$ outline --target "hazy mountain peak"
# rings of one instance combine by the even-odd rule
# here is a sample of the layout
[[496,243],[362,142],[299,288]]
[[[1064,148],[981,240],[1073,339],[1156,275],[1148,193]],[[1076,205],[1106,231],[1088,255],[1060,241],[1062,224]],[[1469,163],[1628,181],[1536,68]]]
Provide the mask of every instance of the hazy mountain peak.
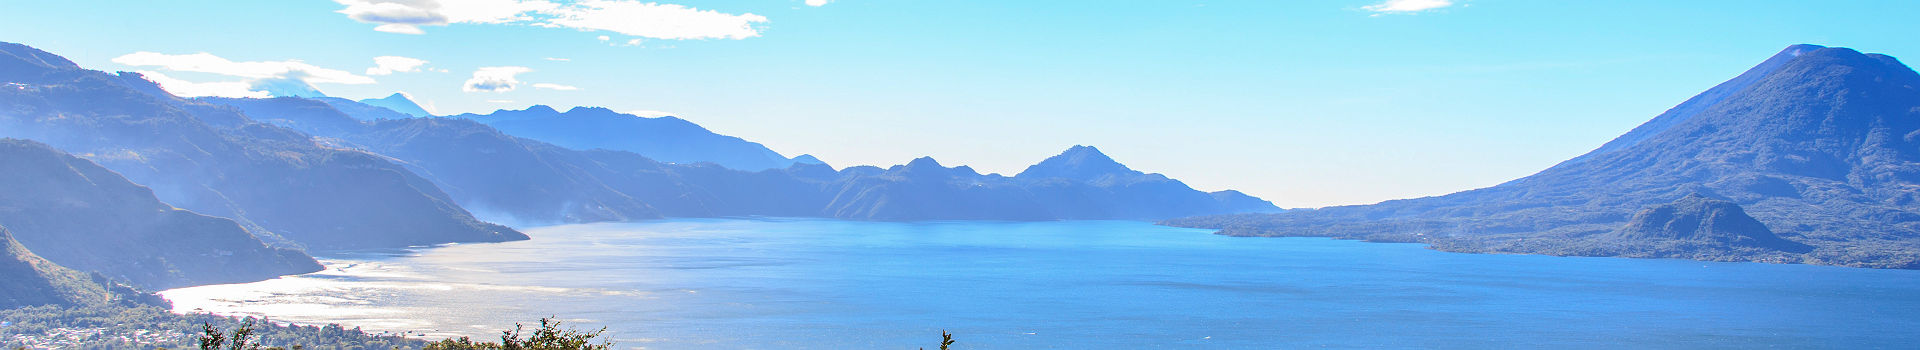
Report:
[[1076,145],[1057,155],[1031,166],[1016,176],[1022,178],[1067,178],[1081,180],[1091,180],[1110,175],[1137,175],[1142,173],[1131,169],[1111,158],[1092,146]]
[[815,157],[810,154],[802,154],[793,158],[793,162],[800,164],[820,164],[824,165],[826,163]]
[[547,105],[541,104],[536,104],[521,111],[526,112],[553,113],[559,113],[558,111],[551,107]]
[[905,167],[910,169],[917,168],[945,168],[936,160],[930,156],[924,156],[915,159],[906,164]]
[[294,78],[271,78],[262,79],[249,83],[249,90],[264,91],[273,97],[301,97],[312,98],[329,97],[311,85],[302,80]]
[[577,106],[568,110],[563,114],[576,114],[599,115],[623,115],[632,116],[632,115],[616,112],[608,108],[603,107],[583,106]]
[[377,99],[364,99],[357,102],[364,104],[384,108],[415,117],[429,117],[433,115],[411,99],[408,95],[403,92],[396,92],[386,97]]

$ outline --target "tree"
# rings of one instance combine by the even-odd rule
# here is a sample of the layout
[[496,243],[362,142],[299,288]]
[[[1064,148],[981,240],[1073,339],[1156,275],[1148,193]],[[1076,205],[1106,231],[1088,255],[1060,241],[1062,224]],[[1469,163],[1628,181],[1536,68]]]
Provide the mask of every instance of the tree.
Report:
[[223,334],[220,330],[209,323],[203,323],[203,334],[199,341],[200,350],[220,350],[223,344],[227,346],[227,350],[260,350],[260,344],[253,339],[254,323],[253,318],[248,318],[229,335]]
[[550,317],[540,319],[540,328],[525,338],[522,338],[523,325],[516,323],[513,330],[502,332],[500,343],[475,342],[466,336],[456,339],[451,338],[426,345],[425,350],[605,350],[610,349],[613,342],[604,340],[596,344],[593,339],[602,335],[606,328],[586,332],[560,328],[561,322]]
[[[942,330],[942,335],[943,339],[939,348],[941,350],[948,350],[950,345],[954,344],[955,342],[953,339],[951,334],[944,330]],[[924,350],[924,348],[920,349]]]

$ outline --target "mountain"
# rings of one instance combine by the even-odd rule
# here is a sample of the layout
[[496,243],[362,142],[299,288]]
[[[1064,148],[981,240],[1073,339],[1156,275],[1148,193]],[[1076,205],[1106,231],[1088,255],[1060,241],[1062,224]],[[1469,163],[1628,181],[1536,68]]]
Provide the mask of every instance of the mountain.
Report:
[[[1325,236],[1383,241],[1424,242],[1449,251],[1686,258],[1707,260],[1758,261],[1920,269],[1920,173],[1920,75],[1890,56],[1810,45],[1794,45],[1744,73],[1693,98],[1595,150],[1532,175],[1492,187],[1433,197],[1266,215],[1215,216],[1169,220],[1166,225],[1220,229],[1224,234],[1256,236]],[[1694,249],[1662,250],[1649,244],[1681,234],[1659,219],[1666,211],[1685,212],[1702,205],[1713,208],[1698,215],[1726,215],[1726,225],[1706,231],[1717,239],[1689,239]],[[1697,193],[1737,205],[1691,203],[1686,198]],[[1734,213],[1750,214],[1761,226],[1744,223]],[[1624,246],[1631,249],[1586,249],[1596,245]]]
[[357,101],[364,104],[383,108],[414,117],[429,117],[434,116],[416,103],[406,94],[397,92],[386,97],[377,99],[364,99]]
[[285,275],[318,271],[322,267],[313,259],[297,251],[269,248],[232,220],[202,215],[161,203],[151,191],[89,161],[70,156],[38,142],[0,138],[0,164],[6,164],[9,170],[0,174],[0,224],[11,228],[16,241],[59,265],[86,271],[95,271],[149,290],[183,286],[257,281]]
[[17,242],[5,227],[0,227],[0,281],[6,281],[0,284],[0,309],[42,305],[77,305],[101,303],[110,299],[107,289],[78,272],[48,261],[36,255]]
[[232,219],[272,243],[297,245],[315,249],[347,249],[526,239],[521,232],[476,220],[430,182],[381,156],[317,143],[306,134],[253,120],[234,108],[173,97],[134,73],[109,74],[80,68],[53,55],[18,44],[0,44],[0,81],[20,87],[0,90],[0,136],[32,139],[95,162],[151,189],[164,202],[199,213]]
[[463,114],[454,117],[479,121],[511,135],[538,140],[573,149],[606,149],[633,152],[656,160],[675,163],[689,163],[710,162],[730,168],[751,171],[786,168],[795,162],[762,145],[735,137],[716,134],[696,124],[674,117],[646,118],[595,107],[576,107],[562,113],[542,104],[523,110],[501,110],[487,115]]

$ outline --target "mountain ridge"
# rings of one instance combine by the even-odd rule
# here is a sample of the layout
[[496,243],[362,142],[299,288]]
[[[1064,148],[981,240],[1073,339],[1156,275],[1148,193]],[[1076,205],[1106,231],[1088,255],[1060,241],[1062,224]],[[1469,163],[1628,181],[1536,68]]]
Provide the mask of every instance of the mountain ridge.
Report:
[[535,105],[523,110],[500,110],[487,114],[460,114],[452,117],[479,121],[508,134],[546,142],[573,149],[605,149],[631,152],[664,162],[687,163],[711,162],[730,168],[748,171],[785,169],[795,161],[758,143],[715,133],[697,124],[672,116],[651,118],[616,112],[602,107],[574,107],[562,113],[547,105]]

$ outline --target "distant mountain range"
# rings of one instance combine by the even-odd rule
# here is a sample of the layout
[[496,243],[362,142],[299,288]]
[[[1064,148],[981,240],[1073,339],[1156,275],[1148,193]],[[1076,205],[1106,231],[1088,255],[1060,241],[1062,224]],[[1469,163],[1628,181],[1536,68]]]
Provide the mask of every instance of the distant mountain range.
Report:
[[460,114],[452,117],[478,121],[508,134],[541,141],[572,149],[603,149],[633,152],[659,161],[684,164],[709,162],[734,169],[753,171],[784,168],[793,165],[794,161],[762,145],[735,137],[716,134],[696,124],[671,116],[650,118],[615,112],[606,108],[590,107],[575,107],[563,113],[544,105],[537,105],[523,110],[502,110],[487,114]]
[[1691,99],[1593,151],[1530,176],[1491,187],[1441,196],[1274,214],[1214,216],[1168,220],[1167,225],[1220,229],[1223,234],[1253,236],[1320,236],[1400,242],[1423,242],[1448,251],[1681,258],[1709,260],[1782,262],[1889,268],[1920,268],[1920,89],[1920,75],[1890,56],[1796,44],[1746,72]]
[[[582,151],[516,136],[466,118],[415,118],[364,122],[330,106],[338,102],[298,98],[249,99],[203,98],[206,102],[229,106],[266,121],[341,142],[338,146],[362,149],[394,158],[435,182],[462,205],[490,220],[521,223],[551,223],[631,220],[663,217],[770,216],[828,217],[869,220],[964,220],[1157,219],[1213,213],[1278,211],[1270,202],[1230,191],[1211,193],[1197,191],[1165,176],[1133,171],[1091,147],[1077,146],[1014,177],[980,174],[967,167],[947,168],[927,157],[893,168],[853,167],[837,171],[810,158],[781,169],[746,172],[708,162],[688,164],[661,163],[632,152],[601,149]],[[603,110],[577,108],[566,114],[619,116]],[[528,112],[508,111],[496,115]]]

